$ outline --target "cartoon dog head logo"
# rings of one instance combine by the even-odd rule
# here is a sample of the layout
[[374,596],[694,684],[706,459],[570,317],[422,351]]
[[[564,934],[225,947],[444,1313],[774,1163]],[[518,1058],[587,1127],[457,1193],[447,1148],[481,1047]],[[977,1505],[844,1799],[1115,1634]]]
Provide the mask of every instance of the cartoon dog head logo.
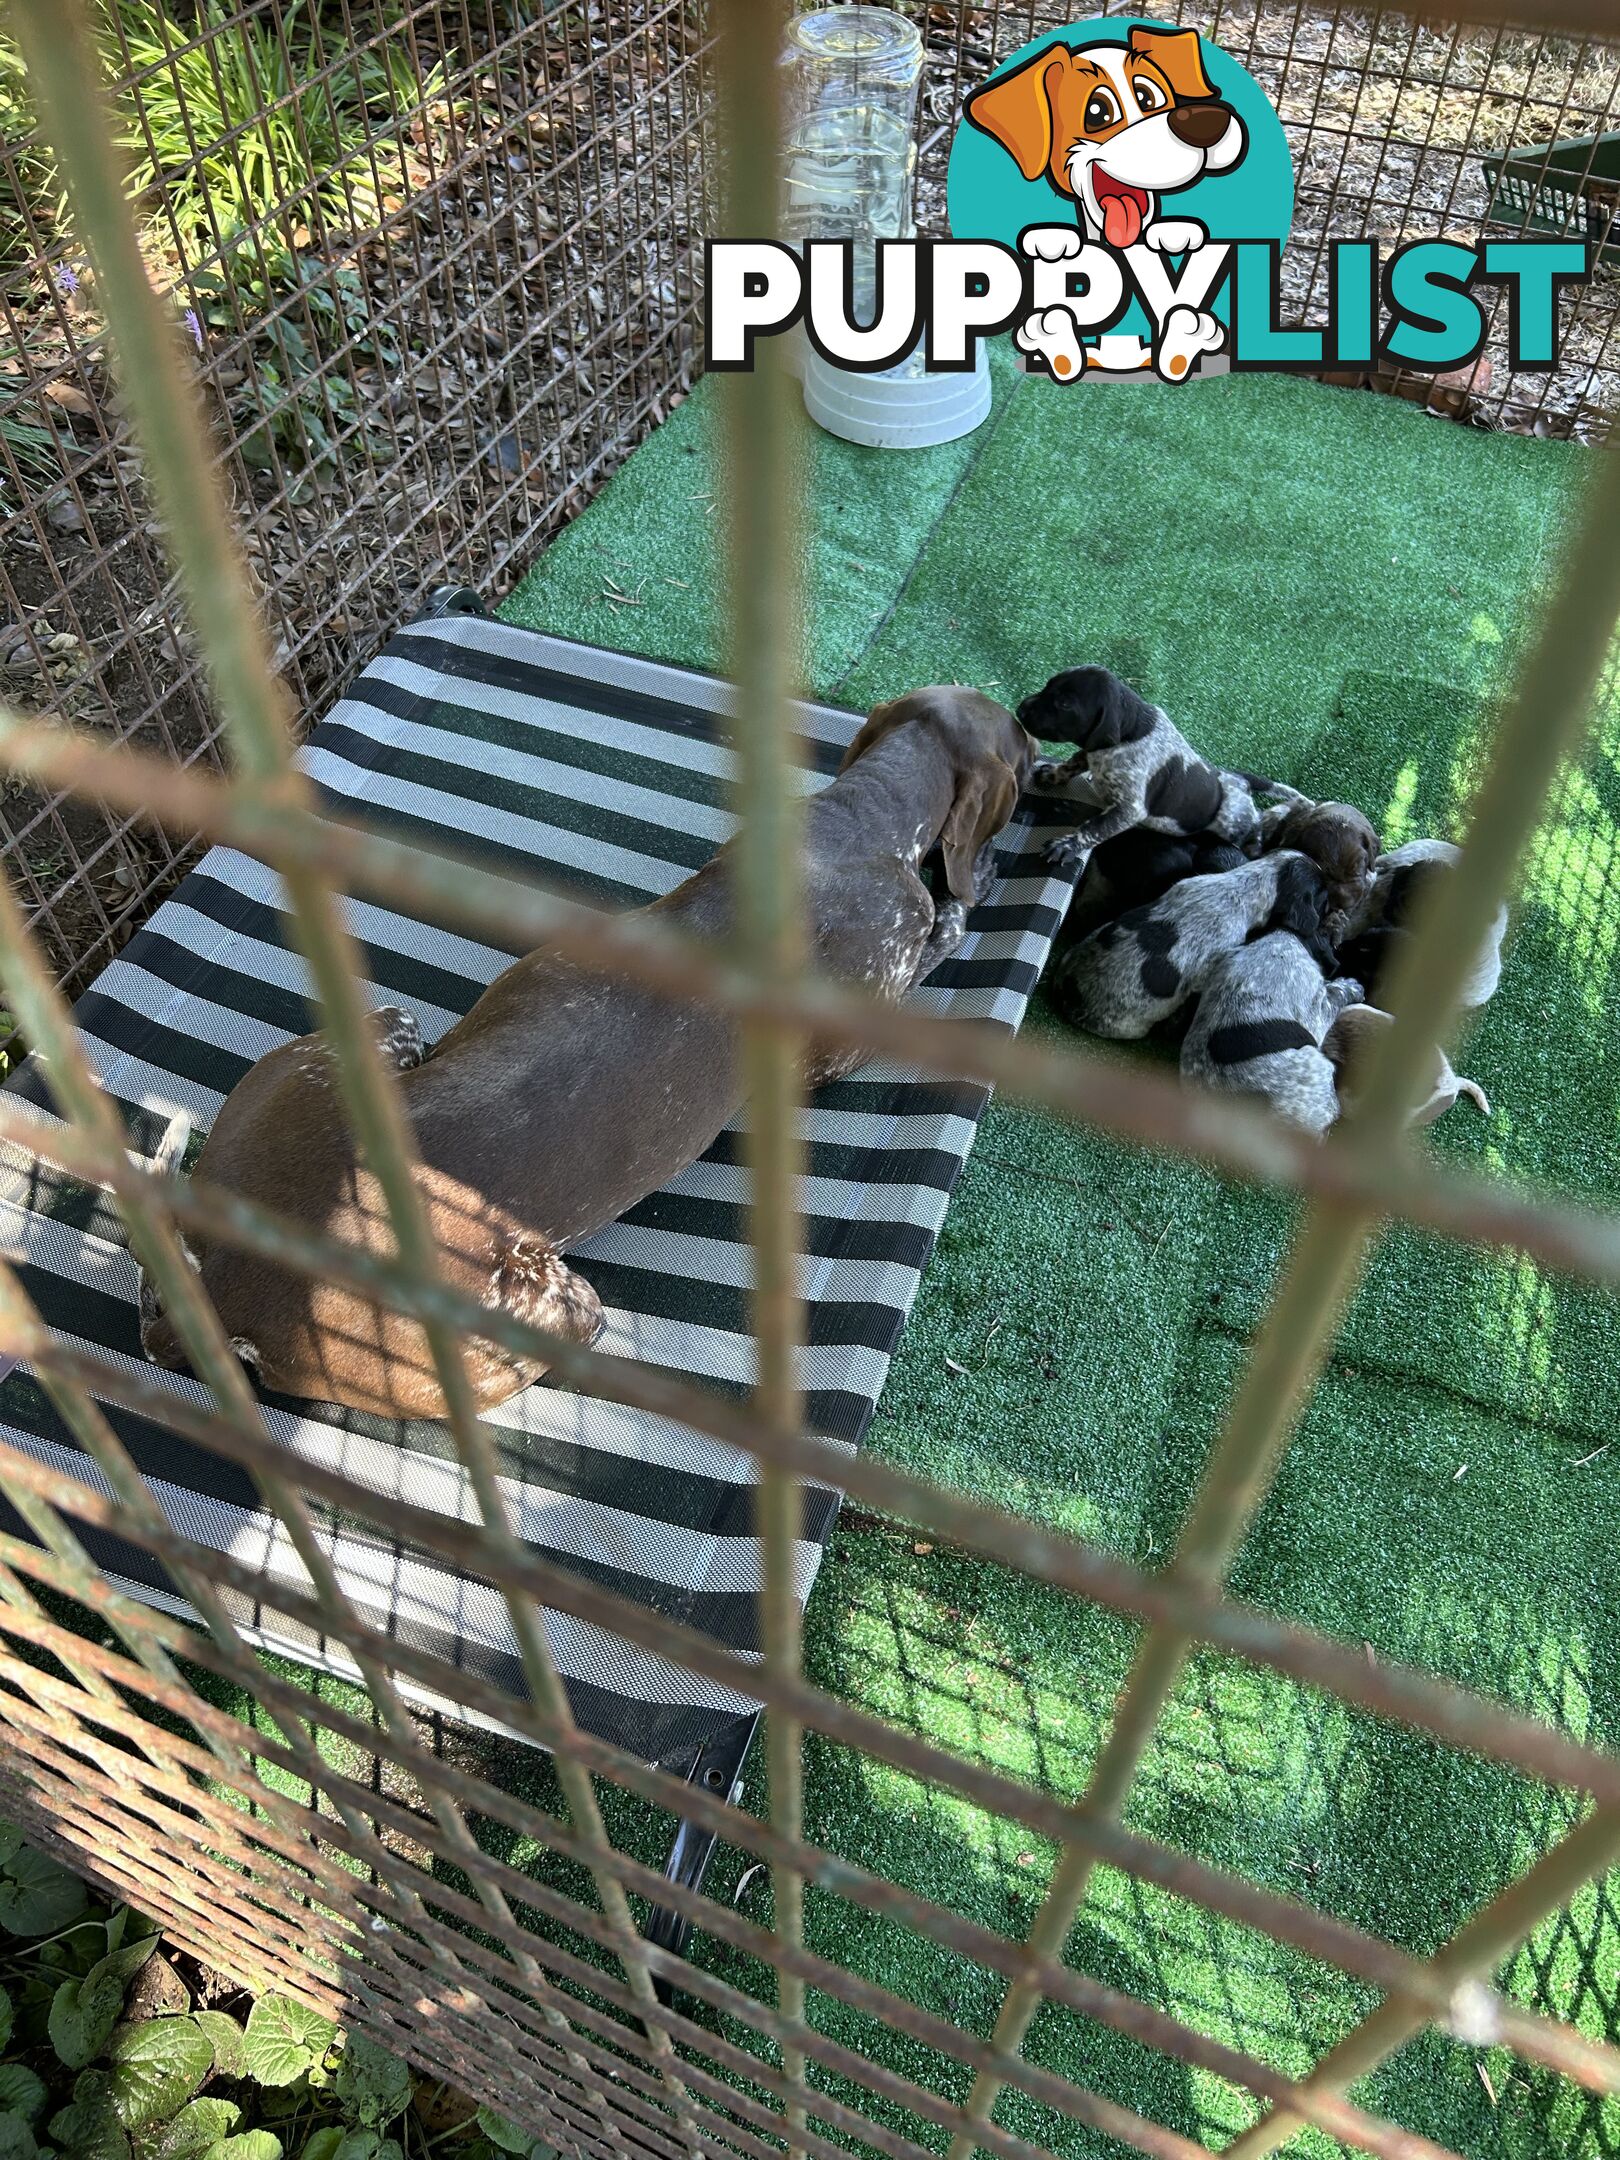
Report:
[[1027,180],[1045,175],[1054,190],[1076,203],[1086,233],[1120,251],[1135,245],[1157,220],[1159,199],[1237,165],[1247,149],[1247,131],[1237,111],[1218,96],[1206,73],[1197,30],[1158,30],[1133,24],[1126,44],[1048,45],[1015,70],[981,87],[967,99],[966,115],[1012,155]]
[[[1027,46],[968,96],[952,155],[949,203],[953,233],[1000,240],[1030,259],[1034,305],[1014,333],[1019,347],[1058,383],[1090,375],[1155,373],[1168,382],[1184,381],[1226,343],[1224,285],[1233,241],[1251,238],[1282,241],[1292,217],[1292,171],[1281,123],[1259,85],[1226,54],[1190,29],[1114,19],[1072,26]],[[1053,223],[1050,205],[1055,194],[1069,215]]]

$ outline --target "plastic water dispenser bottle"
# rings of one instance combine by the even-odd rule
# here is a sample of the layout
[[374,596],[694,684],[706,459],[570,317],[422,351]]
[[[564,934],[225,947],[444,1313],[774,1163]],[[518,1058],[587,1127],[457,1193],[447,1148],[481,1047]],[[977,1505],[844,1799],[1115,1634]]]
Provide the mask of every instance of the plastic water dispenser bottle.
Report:
[[880,239],[909,237],[914,232],[915,124],[924,47],[915,24],[893,9],[864,4],[819,8],[790,20],[783,61],[787,69],[784,236],[796,245],[810,239],[852,239],[855,244],[855,297],[857,316],[868,321],[875,309],[875,246]]
[[[868,325],[876,315],[877,242],[915,234],[916,120],[924,51],[919,29],[905,15],[884,6],[855,4],[818,8],[796,15],[788,25],[783,60],[787,73],[783,237],[796,246],[815,238],[854,242],[853,297],[856,322]],[[977,374],[930,377],[918,351],[882,373],[848,373],[822,358],[796,330],[785,340],[785,355],[802,375],[806,408],[818,424],[850,440],[880,447],[920,447],[953,439],[975,427],[990,409],[990,386],[982,352]]]

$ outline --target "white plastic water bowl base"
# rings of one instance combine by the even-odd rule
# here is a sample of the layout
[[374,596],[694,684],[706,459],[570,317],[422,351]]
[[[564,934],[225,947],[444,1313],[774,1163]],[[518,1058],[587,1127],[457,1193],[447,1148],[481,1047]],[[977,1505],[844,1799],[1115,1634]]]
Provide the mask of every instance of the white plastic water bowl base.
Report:
[[877,448],[922,448],[956,440],[981,424],[991,410],[991,382],[984,345],[979,346],[976,369],[966,373],[927,373],[920,354],[913,354],[892,369],[870,375],[836,368],[806,343],[802,378],[805,406],[811,418],[828,431],[850,441]]

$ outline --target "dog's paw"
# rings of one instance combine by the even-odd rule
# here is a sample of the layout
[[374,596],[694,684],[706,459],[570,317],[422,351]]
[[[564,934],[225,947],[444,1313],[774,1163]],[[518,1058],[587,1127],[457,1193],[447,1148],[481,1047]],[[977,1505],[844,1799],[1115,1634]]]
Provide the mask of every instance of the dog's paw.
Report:
[[1055,792],[1063,786],[1068,772],[1067,762],[1049,758],[1042,758],[1035,761],[1030,772],[1028,786],[1038,792]]
[[1156,371],[1167,381],[1177,382],[1185,378],[1200,355],[1218,350],[1225,342],[1225,327],[1211,314],[1184,306],[1171,309],[1164,323],[1154,355]]
[[1020,236],[1019,245],[1023,252],[1042,262],[1058,262],[1078,256],[1084,243],[1082,235],[1076,226],[1049,225],[1029,227]]
[[1161,254],[1181,255],[1206,245],[1209,237],[1207,228],[1194,219],[1160,219],[1144,228],[1140,243]]
[[1059,837],[1049,844],[1045,852],[1045,860],[1049,868],[1065,875],[1079,867],[1089,852],[1086,844],[1070,833]]
[[1043,359],[1053,379],[1066,382],[1075,380],[1084,373],[1085,361],[1075,318],[1067,307],[1056,305],[1031,314],[1015,331],[1015,342],[1020,350]]

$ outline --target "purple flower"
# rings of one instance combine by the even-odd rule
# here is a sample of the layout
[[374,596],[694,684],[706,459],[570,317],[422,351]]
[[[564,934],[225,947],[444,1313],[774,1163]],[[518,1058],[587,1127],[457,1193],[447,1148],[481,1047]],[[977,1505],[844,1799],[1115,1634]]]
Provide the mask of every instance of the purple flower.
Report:
[[198,351],[202,352],[204,345],[204,335],[199,318],[195,310],[188,308],[184,314],[184,322]]
[[80,281],[77,273],[70,264],[63,262],[56,267],[54,274],[54,283],[59,294],[66,298],[78,293]]

